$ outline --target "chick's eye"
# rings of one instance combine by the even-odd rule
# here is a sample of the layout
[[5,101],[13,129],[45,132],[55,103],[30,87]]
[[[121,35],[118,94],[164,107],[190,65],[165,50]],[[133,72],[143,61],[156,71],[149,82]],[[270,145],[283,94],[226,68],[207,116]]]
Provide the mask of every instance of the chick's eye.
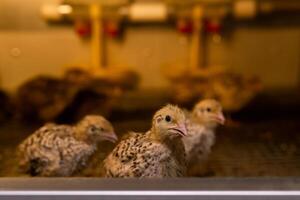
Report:
[[171,120],[171,118],[168,114],[165,118],[165,121],[170,122]]
[[93,132],[97,131],[96,130],[96,127],[92,126],[91,128],[90,126],[90,131]]
[[207,112],[211,112],[211,108],[207,108],[207,110],[206,108]]

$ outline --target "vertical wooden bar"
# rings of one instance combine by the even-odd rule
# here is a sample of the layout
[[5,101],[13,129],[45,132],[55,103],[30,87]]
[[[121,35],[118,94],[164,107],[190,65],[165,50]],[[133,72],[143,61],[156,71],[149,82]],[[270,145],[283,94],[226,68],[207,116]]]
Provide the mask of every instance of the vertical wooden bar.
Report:
[[192,70],[196,70],[200,68],[202,64],[201,59],[204,59],[200,56],[203,55],[203,50],[201,45],[199,44],[202,42],[201,39],[202,34],[201,33],[202,27],[202,23],[203,9],[201,5],[196,5],[193,9],[193,23],[194,29],[191,40],[190,53],[190,69]]
[[92,72],[101,71],[103,70],[105,64],[104,61],[104,55],[103,30],[102,12],[102,8],[100,5],[96,4],[92,4],[91,6],[90,4],[90,13],[92,30],[91,41],[91,64],[90,69]]

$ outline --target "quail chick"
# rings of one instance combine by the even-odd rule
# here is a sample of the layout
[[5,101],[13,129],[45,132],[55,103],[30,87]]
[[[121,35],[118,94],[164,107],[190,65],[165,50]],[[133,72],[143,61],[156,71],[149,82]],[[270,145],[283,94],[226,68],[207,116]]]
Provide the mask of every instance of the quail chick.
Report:
[[181,138],[187,135],[186,124],[186,120],[183,111],[177,107],[172,105],[167,105],[155,113],[152,122],[152,126],[150,130],[144,134],[140,133],[132,133],[119,143],[111,153],[104,161],[104,170],[107,177],[137,177],[141,178],[146,177],[180,177],[186,175],[186,164],[184,147]]
[[215,100],[211,99],[205,99],[196,104],[194,108],[191,113],[188,113],[187,120],[187,125],[188,135],[182,139],[184,144],[187,156],[187,160],[189,164],[196,162],[200,162],[207,157],[207,155],[211,152],[211,148],[215,141],[215,128],[220,124],[224,124],[225,120],[220,103]]
[[227,111],[234,112],[238,111],[245,106],[251,102],[254,98],[262,89],[262,84],[259,78],[255,76],[249,76],[241,74],[230,72],[224,72],[215,76],[211,81],[209,90],[206,91],[203,96],[207,98],[215,98],[219,100],[222,104],[224,110]]
[[62,125],[57,125],[50,122],[36,131],[21,143],[18,148],[19,161],[19,165],[21,169],[33,176],[69,176],[81,169],[85,166],[88,159],[94,152],[97,148],[97,143],[104,140],[108,140],[112,142],[116,142],[117,138],[111,123],[101,116],[93,115],[89,115],[85,117],[78,123],[74,126]]

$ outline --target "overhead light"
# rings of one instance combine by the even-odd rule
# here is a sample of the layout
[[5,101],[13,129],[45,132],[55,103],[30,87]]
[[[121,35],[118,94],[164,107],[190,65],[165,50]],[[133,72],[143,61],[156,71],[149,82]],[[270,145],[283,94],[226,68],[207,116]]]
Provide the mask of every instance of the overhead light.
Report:
[[70,14],[73,10],[73,9],[70,5],[66,5],[62,4],[63,5],[59,5],[57,9],[60,14]]

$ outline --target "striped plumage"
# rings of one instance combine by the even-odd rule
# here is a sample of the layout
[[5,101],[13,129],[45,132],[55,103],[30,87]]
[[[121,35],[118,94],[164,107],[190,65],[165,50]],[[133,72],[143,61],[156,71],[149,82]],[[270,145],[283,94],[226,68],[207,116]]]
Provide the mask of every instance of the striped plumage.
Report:
[[89,157],[93,154],[97,147],[97,143],[102,140],[108,140],[115,141],[116,137],[113,131],[113,128],[109,122],[100,116],[87,116],[75,126],[47,124],[36,131],[21,143],[18,148],[19,162],[20,168],[23,172],[28,173],[33,176],[69,176],[84,167]]
[[137,177],[141,178],[148,177],[180,177],[186,175],[186,164],[184,147],[181,138],[186,134],[185,117],[182,111],[177,107],[168,105],[157,112],[154,116],[151,129],[146,133],[130,133],[125,139],[121,141],[104,161],[104,166],[106,177]]

